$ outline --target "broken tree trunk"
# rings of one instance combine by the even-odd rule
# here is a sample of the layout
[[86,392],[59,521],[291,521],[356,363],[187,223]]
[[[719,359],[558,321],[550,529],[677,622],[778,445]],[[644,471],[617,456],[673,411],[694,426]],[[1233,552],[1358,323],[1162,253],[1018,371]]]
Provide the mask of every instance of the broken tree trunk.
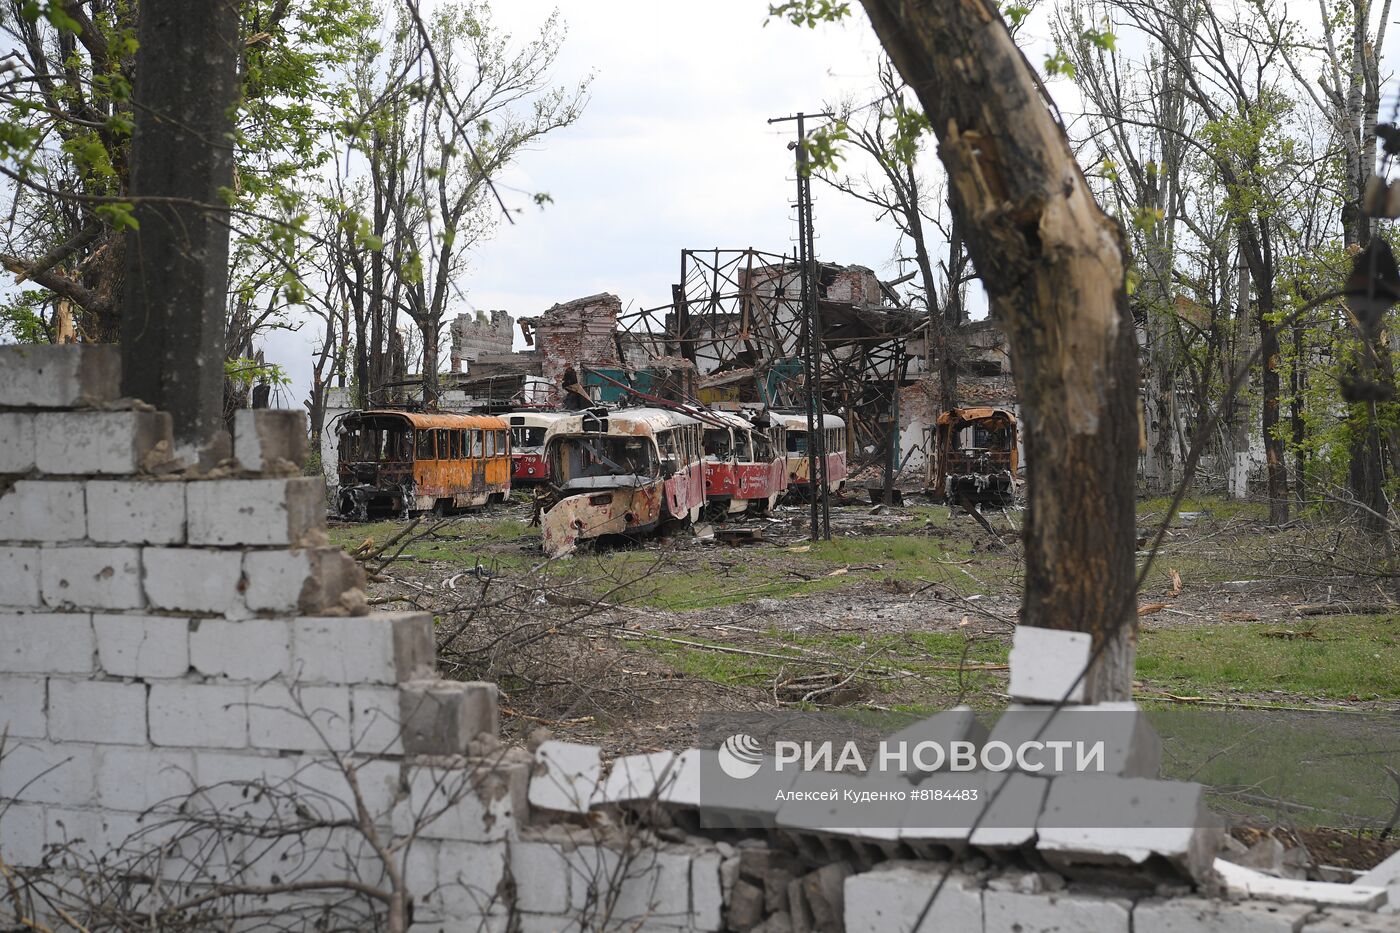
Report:
[[936,133],[970,256],[988,292],[993,312],[1006,329],[1024,422],[1029,491],[1022,625],[1090,632],[1102,650],[1084,685],[1090,702],[1130,696],[1136,629],[1134,585],[1134,485],[1138,443],[1136,341],[1125,288],[1125,248],[1121,228],[1100,210],[1030,68],[990,0],[862,0],[877,34],[906,81],[918,94]]

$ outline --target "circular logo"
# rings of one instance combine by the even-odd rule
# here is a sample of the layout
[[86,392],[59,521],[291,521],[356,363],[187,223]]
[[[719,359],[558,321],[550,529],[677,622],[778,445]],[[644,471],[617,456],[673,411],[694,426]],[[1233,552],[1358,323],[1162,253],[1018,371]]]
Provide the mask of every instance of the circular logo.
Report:
[[746,733],[736,733],[724,741],[717,753],[718,762],[722,771],[731,778],[741,780],[750,778],[760,770],[762,759],[762,747],[758,740]]

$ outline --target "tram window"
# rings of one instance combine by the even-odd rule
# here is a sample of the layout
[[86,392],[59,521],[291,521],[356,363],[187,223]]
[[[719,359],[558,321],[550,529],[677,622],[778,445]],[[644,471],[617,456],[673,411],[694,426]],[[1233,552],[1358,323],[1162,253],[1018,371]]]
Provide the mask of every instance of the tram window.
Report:
[[488,457],[494,456],[496,451],[495,438],[496,431],[488,431],[483,433],[484,451],[484,455]]
[[509,454],[509,443],[507,431],[498,429],[495,433],[497,442],[496,449],[497,454],[503,456]]
[[516,427],[511,430],[513,446],[524,449],[543,447],[547,429],[543,427]]
[[677,459],[677,455],[676,440],[673,431],[665,431],[657,433],[656,438],[662,459],[665,460],[673,460]]
[[735,458],[741,461],[748,461],[752,459],[749,431],[741,429],[734,429],[733,434],[735,444],[734,446]]
[[730,436],[727,429],[712,429],[705,431],[703,442],[704,455],[708,458],[724,461],[729,459],[730,451]]
[[483,432],[479,430],[470,431],[472,446],[471,455],[474,459],[483,457]]
[[436,460],[434,446],[434,431],[419,431],[417,435],[416,455],[416,459],[421,460]]
[[807,437],[805,432],[789,432],[787,435],[787,449],[789,453],[805,454],[807,449]]

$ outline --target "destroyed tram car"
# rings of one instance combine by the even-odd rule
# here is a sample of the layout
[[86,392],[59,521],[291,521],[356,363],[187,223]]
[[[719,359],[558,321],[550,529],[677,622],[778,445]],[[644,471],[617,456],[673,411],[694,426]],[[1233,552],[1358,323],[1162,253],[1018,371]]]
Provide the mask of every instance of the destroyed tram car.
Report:
[[644,407],[586,410],[555,420],[546,431],[545,453],[549,475],[549,498],[541,519],[544,552],[552,558],[570,554],[581,542],[612,536],[641,536],[668,522],[685,523],[699,518],[705,505],[702,421],[680,411]]
[[358,521],[391,517],[409,517],[426,513],[442,514],[504,501],[510,494],[512,468],[509,429],[506,420],[491,416],[428,413],[386,409],[350,412],[338,420],[338,483],[337,510],[342,518]]

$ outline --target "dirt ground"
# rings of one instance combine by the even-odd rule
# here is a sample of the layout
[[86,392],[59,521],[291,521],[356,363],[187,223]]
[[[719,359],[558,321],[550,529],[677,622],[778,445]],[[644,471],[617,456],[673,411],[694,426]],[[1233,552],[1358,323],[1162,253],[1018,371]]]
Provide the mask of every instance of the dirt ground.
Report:
[[[634,543],[608,543],[553,562],[542,555],[528,500],[439,522],[332,525],[333,540],[362,559],[372,574],[369,596],[376,607],[428,609],[437,617],[440,662],[445,676],[495,681],[503,691],[503,728],[520,739],[542,726],[558,737],[597,743],[614,753],[681,747],[693,741],[701,713],[812,708],[916,717],[961,703],[992,711],[1008,703],[1006,657],[1020,601],[1019,511],[989,513],[995,537],[969,517],[911,495],[902,506],[875,506],[861,492],[848,495],[832,509],[833,541],[808,541],[806,506],[781,507],[769,518],[714,524]],[[1198,709],[1400,710],[1400,643],[1394,587],[1356,533],[1322,515],[1267,529],[1259,504],[1199,499],[1187,503],[1173,523],[1141,587],[1136,693],[1143,703]],[[1343,832],[1344,848],[1331,844],[1331,864],[1360,864],[1395,848],[1394,844]],[[1163,517],[1165,502],[1139,502],[1140,536],[1145,544]]]

